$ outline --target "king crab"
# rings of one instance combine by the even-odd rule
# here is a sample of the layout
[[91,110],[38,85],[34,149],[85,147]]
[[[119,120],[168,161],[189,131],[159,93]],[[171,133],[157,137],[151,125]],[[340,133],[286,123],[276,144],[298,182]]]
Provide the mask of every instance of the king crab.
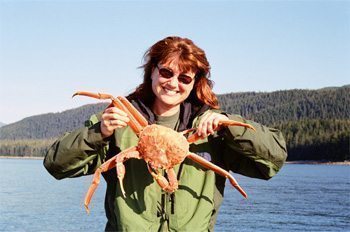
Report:
[[[201,138],[196,132],[190,135],[186,139],[184,135],[195,130],[194,128],[181,132],[177,132],[169,128],[157,124],[148,125],[147,121],[126,98],[119,96],[115,98],[112,95],[99,93],[81,92],[77,92],[72,96],[82,95],[99,99],[109,99],[112,101],[109,107],[114,106],[124,111],[128,116],[130,120],[128,124],[140,139],[137,146],[131,147],[123,151],[106,161],[95,171],[92,183],[85,197],[84,205],[88,213],[89,211],[88,206],[95,191],[100,181],[101,173],[116,167],[117,177],[120,184],[120,189],[125,198],[125,191],[123,185],[123,179],[125,175],[125,167],[123,163],[130,158],[143,159],[146,163],[149,171],[154,179],[163,190],[171,193],[178,189],[178,181],[173,167],[188,158],[198,163],[204,167],[211,170],[224,177],[229,179],[230,183],[247,199],[247,195],[234,178],[229,172],[221,168],[201,157],[189,151],[189,144],[194,142]],[[231,120],[220,121],[219,125],[226,126],[241,126],[256,130],[251,125]],[[165,170],[167,174],[167,179],[159,172],[159,169]]]

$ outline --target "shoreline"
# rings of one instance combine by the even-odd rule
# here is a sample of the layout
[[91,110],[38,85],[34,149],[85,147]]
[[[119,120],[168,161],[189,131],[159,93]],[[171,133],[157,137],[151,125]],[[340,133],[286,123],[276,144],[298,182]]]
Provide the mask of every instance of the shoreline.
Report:
[[0,156],[0,159],[24,159],[39,160],[43,160],[44,158],[45,157],[33,156]]
[[350,166],[350,161],[323,161],[307,160],[302,160],[298,161],[286,161],[286,164],[303,164],[320,165],[345,165]]
[[[323,161],[305,160],[302,160],[298,161],[286,161],[286,164],[303,164],[322,165],[345,165],[350,166],[350,162],[349,160],[345,161]],[[19,159],[38,160],[43,160],[44,158],[45,157],[31,156],[0,156],[0,159]]]

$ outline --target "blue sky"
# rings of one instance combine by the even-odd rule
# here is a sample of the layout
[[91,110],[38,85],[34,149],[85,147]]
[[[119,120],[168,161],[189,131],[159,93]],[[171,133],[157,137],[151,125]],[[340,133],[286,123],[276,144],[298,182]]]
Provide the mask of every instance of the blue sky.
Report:
[[341,86],[350,83],[350,1],[179,1],[70,1],[66,0],[46,1],[0,0],[0,103],[1,107],[0,122],[9,123],[15,122],[29,116],[51,112],[58,112],[97,101],[84,98],[71,99],[71,95],[78,90],[110,93],[114,95],[127,95],[142,81],[142,70],[138,69],[142,62],[143,53],[157,41],[169,35],[176,35],[192,39],[197,45],[205,50],[212,68],[212,78],[215,82],[214,91],[220,93],[251,91],[271,91],[291,89],[316,89],[329,86]]

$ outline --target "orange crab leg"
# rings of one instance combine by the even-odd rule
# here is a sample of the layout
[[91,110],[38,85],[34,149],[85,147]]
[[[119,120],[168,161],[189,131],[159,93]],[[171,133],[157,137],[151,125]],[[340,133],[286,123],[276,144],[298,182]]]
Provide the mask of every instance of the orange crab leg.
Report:
[[91,97],[98,99],[108,99],[112,100],[112,102],[109,107],[112,105],[122,110],[127,114],[130,119],[131,120],[127,123],[137,135],[139,134],[144,127],[148,125],[147,121],[126,98],[122,97],[118,97],[116,98],[109,94],[99,93],[94,93],[83,91],[77,91],[73,96],[79,95]]
[[152,176],[153,178],[163,190],[164,189],[169,185],[169,183],[164,176],[161,175],[158,170],[154,170],[150,165],[151,164],[147,164],[147,167],[149,172]]
[[[232,120],[223,120],[219,122],[219,126],[239,126],[248,128],[254,130],[252,131],[256,131],[254,127],[253,126],[249,124],[236,121]],[[199,137],[197,132],[195,132],[187,138],[187,140],[189,143],[193,143],[202,138],[200,135]],[[185,134],[190,132],[194,129],[190,129],[183,132],[181,133]]]
[[[118,98],[114,98],[112,102],[113,104],[113,105],[122,110],[127,114],[130,119],[131,120],[127,123],[138,136],[139,134],[144,127],[144,126],[141,125],[138,119],[139,119],[139,115],[134,115],[133,113],[135,112],[131,112]],[[136,109],[133,110],[137,111]],[[138,114],[140,114],[139,112]]]
[[123,181],[125,174],[125,167],[123,163],[124,162],[118,162],[117,160],[116,164],[117,174],[118,181],[119,179],[120,188],[124,198],[126,197],[126,194],[124,188]]
[[256,131],[256,130],[252,125],[245,123],[232,120],[223,120],[219,122],[219,126],[239,126],[248,128],[254,130],[252,131]]
[[[116,163],[123,162],[130,158],[136,158],[140,159],[139,154],[135,147],[132,147],[125,150],[113,157],[108,160],[104,163],[98,168],[96,170],[93,178],[92,183],[89,188],[84,200],[84,205],[87,212],[88,214],[89,212],[89,205],[92,197],[98,186],[100,182],[100,179],[101,173],[105,172],[115,167],[116,167]],[[122,181],[124,177],[122,168],[120,171],[117,171],[119,181],[121,185],[122,186]],[[122,187],[122,192],[123,192],[124,189]]]
[[138,153],[137,148],[136,146],[127,149],[117,155],[116,158],[117,177],[119,181],[120,187],[122,193],[124,198],[126,197],[125,190],[124,191],[123,181],[125,174],[125,167],[123,163],[124,162],[129,159],[132,158],[141,159],[139,152]]
[[169,168],[171,169],[167,169],[166,171],[169,182],[169,187],[167,189],[169,190],[166,192],[173,192],[178,189],[178,182],[176,174],[173,168]]
[[116,97],[123,103],[125,107],[129,110],[130,114],[132,114],[138,122],[143,128],[147,126],[148,124],[147,120],[144,117],[128,100],[124,97],[120,96]]
[[163,190],[167,192],[173,192],[178,189],[178,184],[175,172],[174,171],[172,168],[170,169],[165,170],[168,175],[169,182],[158,170],[153,169],[150,165],[151,164],[147,164],[148,170],[151,175],[161,188]]
[[85,196],[84,203],[85,208],[87,212],[88,213],[89,213],[89,209],[88,206],[90,203],[92,197],[98,186],[100,182],[100,179],[101,173],[106,171],[110,169],[115,167],[115,161],[114,157],[110,159],[103,164],[95,171],[92,182]]
[[83,91],[79,91],[75,93],[74,93],[72,97],[74,97],[78,95],[86,96],[98,99],[103,99],[105,100],[109,99],[113,100],[114,98],[113,96],[109,94],[99,93],[95,93]]
[[217,166],[203,158],[193,153],[189,153],[187,157],[203,166],[204,167],[211,170],[224,177],[229,179],[230,182],[232,186],[236,188],[246,199],[247,197],[247,195],[245,191],[240,187],[238,183],[235,179],[230,173],[223,169]]

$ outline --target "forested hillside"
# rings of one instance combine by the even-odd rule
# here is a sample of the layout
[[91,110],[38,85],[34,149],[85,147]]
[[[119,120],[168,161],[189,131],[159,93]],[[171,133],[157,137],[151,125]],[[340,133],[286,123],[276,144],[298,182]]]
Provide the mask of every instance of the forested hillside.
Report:
[[249,92],[243,93],[232,93],[219,96],[221,105],[224,110],[230,113],[237,113],[247,118],[281,130],[286,138],[288,149],[288,160],[322,160],[341,161],[350,159],[350,85],[340,87],[332,87],[315,90],[293,90],[264,93]]
[[[249,119],[254,120],[269,126],[279,128],[284,133],[288,146],[289,160],[329,160],[340,161],[350,159],[349,143],[350,125],[350,85],[346,86],[327,88],[316,90],[292,90],[269,92],[255,92],[233,93],[218,96],[222,109],[231,114],[239,114]],[[25,155],[42,156],[54,139],[66,132],[82,126],[89,116],[104,109],[107,104],[92,104],[59,113],[52,113],[29,117],[17,122],[0,128],[0,155]]]
[[80,127],[84,125],[84,121],[88,119],[90,115],[103,110],[107,105],[104,103],[94,104],[85,105],[81,107],[69,110],[59,113],[51,113],[28,117],[22,120],[15,123],[4,126],[0,128],[0,140],[12,140],[35,139],[48,139],[55,138],[67,131],[71,131]]
[[304,119],[350,119],[350,85],[338,88],[326,88],[318,90],[297,90],[279,91],[267,93],[245,92],[247,93],[232,93],[219,96],[221,105],[224,110],[231,113],[237,113],[243,116],[268,125],[273,125],[283,123],[290,121],[296,121]]

